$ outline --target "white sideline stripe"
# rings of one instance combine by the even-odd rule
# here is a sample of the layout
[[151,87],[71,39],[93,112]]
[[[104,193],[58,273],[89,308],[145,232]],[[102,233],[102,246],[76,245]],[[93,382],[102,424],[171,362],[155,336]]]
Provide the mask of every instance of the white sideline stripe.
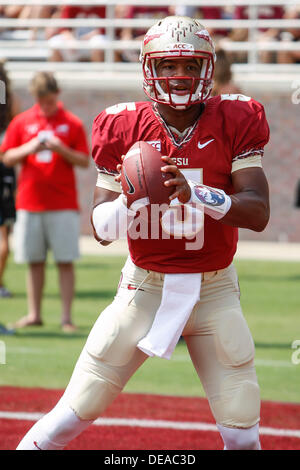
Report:
[[[287,367],[292,368],[296,366],[290,361],[279,360],[265,359],[255,359],[255,365],[262,367]],[[17,347],[11,346],[13,347],[7,346],[7,353],[24,354],[29,354],[37,355],[35,354],[44,355],[49,353],[43,349],[36,348],[30,347],[23,347],[15,346]],[[174,354],[171,360],[173,362],[191,362],[189,355],[179,354]]]
[[[279,360],[265,359],[255,359],[255,365],[261,367],[295,367],[295,365],[290,361]],[[176,355],[176,352],[172,358],[173,363],[174,362],[191,362],[189,355],[181,354]]]
[[[131,419],[131,418],[100,418],[94,421],[93,425],[100,426],[126,426],[133,427],[154,428],[197,431],[207,431],[218,432],[217,426],[209,423],[195,422],[181,422],[162,420]],[[39,420],[45,414],[36,412],[18,412],[0,411],[0,419],[24,420],[35,421]],[[268,435],[284,437],[293,437],[300,438],[300,430],[284,429],[280,429],[268,427],[260,427],[260,435]]]
[[[237,251],[234,259],[242,259],[271,260],[296,262],[300,262],[300,243],[274,242],[244,241],[240,240],[238,244]],[[119,240],[106,247],[100,245],[90,236],[80,236],[80,247],[81,253],[89,255],[96,254],[100,256],[113,255],[128,255],[128,249],[127,240]]]

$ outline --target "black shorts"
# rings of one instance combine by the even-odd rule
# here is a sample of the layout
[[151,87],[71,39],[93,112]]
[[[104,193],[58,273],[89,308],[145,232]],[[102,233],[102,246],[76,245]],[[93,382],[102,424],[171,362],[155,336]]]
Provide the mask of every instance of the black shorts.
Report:
[[15,222],[16,216],[15,204],[14,199],[6,199],[4,205],[2,201],[0,203],[0,226],[5,225],[11,225]]
[[0,225],[9,225],[13,224],[16,218],[15,201],[14,196],[16,184],[15,171],[11,168],[4,167],[4,165],[0,163]]

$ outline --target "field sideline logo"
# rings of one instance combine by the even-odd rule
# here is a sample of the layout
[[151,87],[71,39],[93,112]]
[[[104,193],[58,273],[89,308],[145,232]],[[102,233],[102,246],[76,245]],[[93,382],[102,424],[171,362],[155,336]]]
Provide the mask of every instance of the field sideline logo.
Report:
[[3,364],[5,365],[6,363],[6,346],[4,341],[0,341],[0,365]]
[[292,93],[292,95],[291,100],[293,104],[300,104],[300,80],[298,79],[299,80],[294,80],[291,85],[291,88],[296,90]]

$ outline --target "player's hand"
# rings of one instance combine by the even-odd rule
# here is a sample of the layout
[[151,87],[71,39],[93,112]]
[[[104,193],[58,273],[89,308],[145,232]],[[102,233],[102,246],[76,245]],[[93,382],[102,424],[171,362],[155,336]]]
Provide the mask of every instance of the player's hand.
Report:
[[191,197],[191,190],[189,185],[186,179],[182,173],[174,163],[171,157],[166,156],[162,157],[163,162],[168,165],[162,167],[160,171],[167,173],[172,173],[174,177],[164,182],[167,187],[174,186],[174,191],[170,197],[170,202],[177,197],[179,201],[183,204],[187,203]]
[[[119,174],[114,178],[116,182],[120,183],[121,185],[121,176],[122,164],[118,164],[117,167],[116,167]],[[123,203],[127,208],[127,199],[122,189],[122,195]],[[121,159],[124,160],[125,155],[122,155]]]
[[[129,208],[127,198],[122,189],[122,196],[123,202],[126,207],[135,213],[146,205],[148,204],[145,204],[145,199],[139,199],[133,202]],[[116,168],[119,173],[114,179],[118,182],[121,183],[121,178],[122,164],[118,164]],[[121,157],[122,161],[124,160],[125,156],[126,155],[122,155]]]
[[121,181],[121,170],[122,166],[123,165],[119,164],[117,166],[118,176],[117,174],[114,178],[116,182],[120,183]]
[[[115,181],[121,183],[121,178],[122,164],[118,164],[117,167],[116,167],[119,174],[116,176],[115,177]],[[122,155],[121,157],[122,163],[125,157],[125,155]]]

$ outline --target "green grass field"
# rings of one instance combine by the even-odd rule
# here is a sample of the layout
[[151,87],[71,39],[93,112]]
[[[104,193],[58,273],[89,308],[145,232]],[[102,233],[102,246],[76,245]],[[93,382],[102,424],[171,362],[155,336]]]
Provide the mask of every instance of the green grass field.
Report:
[[[76,285],[76,297],[73,308],[73,320],[79,328],[75,334],[64,334],[60,328],[60,301],[57,283],[57,271],[50,258],[48,265],[43,308],[44,326],[19,330],[15,336],[0,336],[0,340],[4,341],[6,350],[6,364],[0,364],[0,384],[30,387],[61,388],[65,387],[91,327],[103,308],[111,302],[117,287],[121,268],[124,262],[125,257],[100,257],[84,256],[76,265],[77,280]],[[256,364],[262,399],[295,402],[300,402],[300,364],[296,365],[292,363],[292,342],[300,338],[300,267],[298,263],[245,261],[236,261],[242,294],[241,300],[244,312],[256,344]],[[191,363],[184,343],[180,341],[170,361],[156,358],[148,360],[138,371],[126,387],[126,392],[149,393],[190,396],[204,396],[203,390]],[[25,314],[27,309],[25,282],[26,272],[25,267],[17,265],[10,261],[6,275],[7,284],[15,294],[13,299],[0,299],[0,323],[13,322]]]

